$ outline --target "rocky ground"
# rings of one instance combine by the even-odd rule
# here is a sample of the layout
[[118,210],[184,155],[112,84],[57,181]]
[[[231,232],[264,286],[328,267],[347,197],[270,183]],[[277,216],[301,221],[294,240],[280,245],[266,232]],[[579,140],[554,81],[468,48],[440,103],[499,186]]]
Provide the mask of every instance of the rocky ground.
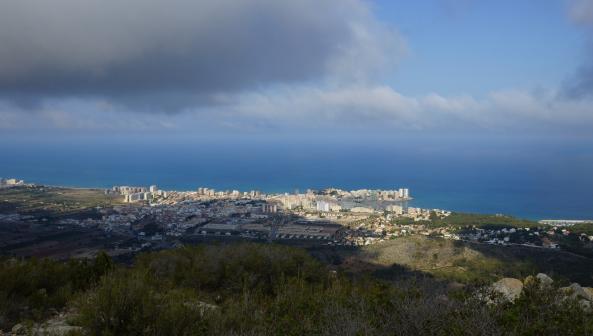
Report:
[[80,327],[70,325],[69,321],[73,315],[72,313],[61,313],[44,322],[39,324],[29,324],[29,325],[22,323],[17,324],[12,328],[10,332],[4,333],[0,330],[0,336],[14,336],[18,335],[43,336],[62,336],[77,335],[82,332],[82,328]]
[[[488,300],[490,303],[505,302],[512,302],[521,296],[525,286],[535,285],[541,288],[553,288],[554,284],[554,280],[544,273],[540,273],[535,276],[528,276],[523,281],[515,278],[503,278],[492,284],[489,288],[493,293],[498,294],[494,299]],[[570,298],[578,300],[579,304],[587,311],[592,311],[593,307],[593,288],[589,287],[584,287],[577,283],[573,283],[568,286],[559,287],[559,291],[562,295],[563,298]]]

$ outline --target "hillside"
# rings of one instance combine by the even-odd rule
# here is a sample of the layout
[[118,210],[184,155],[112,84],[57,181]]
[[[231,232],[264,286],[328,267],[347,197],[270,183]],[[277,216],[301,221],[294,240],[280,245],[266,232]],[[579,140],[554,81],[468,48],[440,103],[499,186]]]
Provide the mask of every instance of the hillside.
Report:
[[[593,315],[575,298],[563,296],[559,287],[539,287],[537,282],[525,288],[517,300],[486,305],[488,297],[478,296],[475,287],[451,287],[445,282],[417,275],[393,277],[388,282],[374,277],[353,277],[333,271],[307,254],[305,250],[272,244],[240,244],[189,247],[139,255],[132,267],[116,266],[103,253],[95,260],[63,263],[49,260],[18,261],[13,259],[0,262],[0,329],[22,332],[37,330],[41,335],[58,330],[73,335],[488,335],[584,335],[593,333]],[[367,256],[388,264],[398,248],[420,250],[412,241],[371,250]],[[472,252],[460,252],[461,256],[472,257]],[[423,258],[419,254],[410,261]]]
[[387,278],[400,275],[406,272],[413,272],[448,280],[453,280],[465,283],[486,283],[502,277],[521,277],[540,272],[548,274],[555,278],[564,282],[577,282],[588,285],[593,284],[593,259],[583,257],[566,252],[539,248],[519,246],[499,246],[433,238],[418,235],[400,238],[354,249],[317,249],[312,253],[325,261],[331,262],[350,272],[370,271]]

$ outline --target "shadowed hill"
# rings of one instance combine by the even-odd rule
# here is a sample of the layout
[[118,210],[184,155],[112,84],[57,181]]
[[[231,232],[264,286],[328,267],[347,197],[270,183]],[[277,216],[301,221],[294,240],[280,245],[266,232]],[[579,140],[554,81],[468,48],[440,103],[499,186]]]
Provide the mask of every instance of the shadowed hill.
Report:
[[409,236],[359,248],[345,249],[313,249],[312,254],[328,263],[338,265],[349,272],[384,271],[395,265],[413,271],[427,273],[434,277],[469,283],[487,283],[502,277],[513,277],[522,278],[530,274],[541,272],[549,274],[556,278],[565,282],[577,282],[587,285],[593,284],[593,260],[566,252],[546,249],[517,246],[501,246],[473,243],[420,236]]

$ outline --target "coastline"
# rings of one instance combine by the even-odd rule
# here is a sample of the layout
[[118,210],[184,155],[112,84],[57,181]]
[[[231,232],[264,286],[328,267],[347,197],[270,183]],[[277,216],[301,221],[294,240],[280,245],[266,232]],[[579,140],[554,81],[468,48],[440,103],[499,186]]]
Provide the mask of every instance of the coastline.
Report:
[[[409,203],[406,205],[417,207],[432,209],[432,208],[445,209],[460,213],[487,215],[501,214],[507,216],[535,221],[543,221],[547,220],[558,221],[584,221],[586,222],[593,221],[593,216],[589,217],[567,214],[551,216],[545,214],[537,215],[523,215],[519,213],[507,213],[503,211],[483,211],[479,208],[472,208],[439,206],[440,202],[431,202],[431,195],[422,195],[419,197],[410,197],[406,199],[392,201],[390,202]],[[31,182],[31,184],[48,187],[72,189],[89,190],[109,190],[114,186],[103,183],[95,185],[84,185],[78,184],[74,185],[62,184],[51,184]],[[288,187],[284,189],[277,187],[265,189],[259,189],[255,187],[244,189],[247,190],[257,190],[267,194],[276,194],[278,195],[287,193],[289,194],[293,193],[297,190],[305,191],[307,189],[294,188],[290,191]],[[198,187],[191,189],[189,187],[180,189],[172,188],[168,188],[165,184],[164,189],[168,191],[183,192],[192,192]],[[219,190],[232,190],[236,188],[222,188]],[[334,188],[343,189],[338,187]]]

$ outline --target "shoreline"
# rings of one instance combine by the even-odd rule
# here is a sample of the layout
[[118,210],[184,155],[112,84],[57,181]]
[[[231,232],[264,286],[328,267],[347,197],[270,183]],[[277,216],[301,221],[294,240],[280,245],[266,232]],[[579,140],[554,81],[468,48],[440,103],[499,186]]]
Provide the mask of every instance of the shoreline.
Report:
[[[547,221],[554,222],[575,222],[589,224],[593,224],[593,219],[573,216],[551,217],[553,216],[540,216],[536,217],[502,213],[501,215],[522,219],[530,220],[535,222],[542,223]],[[64,185],[30,183],[26,183],[22,186],[31,186],[57,188],[77,190],[99,190],[106,191],[111,190],[113,186],[109,187],[99,186]],[[494,215],[500,213],[494,213],[470,210],[460,210],[449,208],[448,210],[459,213],[486,215]],[[414,205],[413,202],[418,200],[414,197],[408,197],[407,199],[389,200],[384,200],[383,202],[403,203],[410,202]],[[291,194],[291,191],[273,191],[261,190],[256,188],[252,190],[258,190],[269,195],[276,195]],[[178,192],[195,192],[195,190],[185,190],[167,189],[167,191]],[[13,186],[0,186],[0,189],[5,188],[15,187]],[[432,209],[438,207],[429,207],[423,206],[423,207]],[[233,190],[231,189],[221,189],[224,190]]]

